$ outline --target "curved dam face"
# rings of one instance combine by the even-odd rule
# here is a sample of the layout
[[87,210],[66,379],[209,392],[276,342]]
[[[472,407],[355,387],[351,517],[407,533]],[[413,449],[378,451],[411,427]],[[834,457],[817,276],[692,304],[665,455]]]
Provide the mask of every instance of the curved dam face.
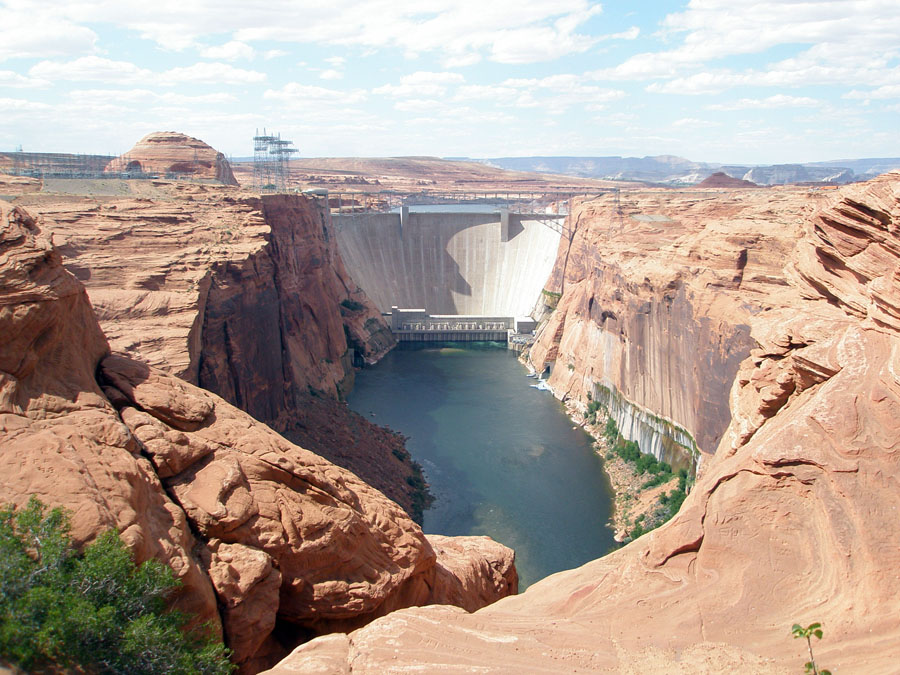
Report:
[[509,214],[508,227],[502,220],[500,213],[409,213],[402,226],[400,214],[333,215],[332,220],[343,260],[352,277],[384,313],[394,306],[405,308],[423,308],[430,314],[522,317],[530,314],[553,267],[561,234],[532,216]]

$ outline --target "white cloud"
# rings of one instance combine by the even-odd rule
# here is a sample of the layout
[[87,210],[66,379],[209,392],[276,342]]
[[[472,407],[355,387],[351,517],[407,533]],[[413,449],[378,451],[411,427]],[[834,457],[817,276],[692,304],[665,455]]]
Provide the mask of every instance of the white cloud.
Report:
[[24,112],[43,111],[52,109],[52,106],[43,103],[30,101],[23,99],[0,98],[0,112]]
[[394,104],[394,108],[399,111],[403,112],[424,113],[446,108],[447,104],[443,101],[435,99],[409,99],[398,101]]
[[577,23],[560,21],[551,26],[522,27],[515,29],[497,31],[492,40],[490,50],[490,59],[499,63],[512,64],[524,64],[554,60],[570,54],[587,52],[597,41],[594,37],[574,33]]
[[112,83],[128,83],[145,82],[153,77],[153,73],[130,62],[118,61],[96,56],[88,56],[65,62],[43,61],[33,66],[29,71],[29,75],[36,78],[54,81],[60,80],[69,81],[102,81]]
[[222,45],[206,47],[200,49],[200,55],[205,58],[216,59],[221,59],[227,61],[234,61],[242,59],[250,60],[255,57],[255,52],[252,47],[243,42],[233,40]]
[[247,84],[256,84],[266,81],[266,73],[237,68],[228,64],[212,62],[201,62],[187,67],[177,67],[164,72],[159,77],[162,82],[172,84],[192,83],[197,84],[226,84],[230,85]]
[[320,79],[329,80],[339,80],[343,78],[343,74],[341,71],[333,69],[327,69],[322,71],[319,75]]
[[783,94],[779,94],[760,99],[743,98],[733,102],[709,105],[706,109],[720,111],[730,111],[750,109],[768,109],[792,107],[818,107],[824,105],[821,101],[808,97],[797,97]]
[[292,82],[277,90],[271,89],[264,92],[263,97],[270,100],[279,101],[293,105],[300,105],[311,102],[324,103],[339,103],[349,105],[363,101],[366,97],[365,92],[357,90],[353,91],[346,91],[326,88]]
[[633,40],[640,36],[640,28],[635,25],[624,31],[616,33],[603,35],[598,38],[598,40]]
[[346,64],[347,60],[345,57],[337,56],[333,57],[325,58],[325,62],[328,63],[335,68],[341,68]]
[[900,84],[894,85],[886,85],[870,91],[865,91],[853,90],[844,95],[844,98],[851,99],[862,99],[866,100],[875,99],[885,99],[900,98]]
[[513,86],[497,85],[465,85],[460,87],[455,91],[454,100],[461,101],[477,100],[480,101],[493,101],[498,103],[502,103],[516,98],[521,95],[521,90]]
[[237,98],[233,95],[225,92],[196,95],[189,95],[170,92],[161,93],[145,89],[118,90],[114,89],[82,89],[70,91],[67,96],[70,100],[78,102],[107,101],[131,104],[160,103],[171,105],[218,105],[235,102]]
[[458,88],[453,98],[458,101],[490,101],[499,107],[540,108],[551,114],[560,114],[575,106],[591,111],[602,110],[606,104],[623,98],[627,95],[622,90],[605,88],[586,83],[583,76],[571,74],[558,74],[542,78],[514,78],[506,80],[497,85],[467,85]]
[[[159,0],[153,3],[130,0],[71,0],[55,2],[54,13],[70,24],[110,23],[125,27],[169,50],[181,50],[201,43],[204,36],[228,34],[238,42],[272,41],[399,50],[414,53],[437,53],[448,62],[458,63],[484,57],[507,63],[525,63],[550,59],[586,50],[594,39],[578,31],[592,18],[601,13],[601,5],[591,0],[494,0],[488,4],[480,0],[333,0],[327,3],[304,0],[271,0],[264,5],[256,3],[231,3],[224,7],[219,0]],[[17,0],[22,6],[39,7],[39,0]]]
[[706,128],[720,126],[720,123],[712,121],[695,118],[683,118],[672,122],[672,126],[678,128]]
[[273,50],[268,50],[263,53],[263,57],[265,60],[269,60],[286,56],[290,53],[286,51],[279,49],[271,49]]
[[57,9],[44,3],[19,1],[0,6],[0,61],[12,58],[43,58],[61,56],[71,56],[94,52],[97,36],[94,31],[63,16]]
[[[670,81],[651,84],[647,91],[658,93],[717,93],[733,86],[806,86],[816,84],[884,84],[900,82],[900,68],[894,65],[900,54],[900,44],[895,38],[900,32],[900,5],[893,0],[855,0],[849,3],[826,0],[757,0],[751,3],[736,3],[731,0],[692,0],[684,11],[668,15],[663,22],[662,38],[678,44],[672,49],[636,54],[617,66],[596,70],[590,74],[597,80],[665,79]],[[712,69],[709,65],[729,56],[761,54],[772,47],[808,45],[808,49],[796,55],[768,65],[763,69]]]
[[74,82],[83,81],[97,81],[109,84],[157,84],[169,86],[184,84],[216,84],[225,85],[252,84],[264,82],[267,77],[264,73],[236,68],[228,64],[212,62],[202,62],[186,67],[177,67],[161,73],[155,73],[129,62],[113,60],[95,56],[88,56],[66,62],[43,61],[30,68],[29,73],[32,77],[45,80]]
[[13,71],[0,70],[0,87],[21,88],[41,88],[51,86],[50,82],[46,80],[31,78],[23,76]]
[[417,98],[438,97],[446,95],[448,86],[464,83],[465,79],[461,74],[450,72],[439,72],[420,71],[401,77],[399,84],[388,84],[373,89],[373,94],[391,96],[401,98]]

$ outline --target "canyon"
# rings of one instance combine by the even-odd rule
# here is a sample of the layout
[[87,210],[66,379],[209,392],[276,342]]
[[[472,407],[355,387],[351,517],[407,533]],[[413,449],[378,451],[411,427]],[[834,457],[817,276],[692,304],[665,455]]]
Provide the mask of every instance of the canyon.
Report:
[[[2,481],[0,500],[23,504],[30,494],[70,510],[73,540],[84,544],[111,526],[118,530],[138,561],[156,558],[171,566],[182,583],[175,604],[224,635],[243,671],[255,672],[274,662],[299,641],[314,635],[352,628],[399,607],[438,602],[474,609],[517,590],[512,551],[486,538],[426,537],[402,508],[350,472],[293,443],[213,393],[124,354],[112,353],[82,284],[66,269],[42,222],[21,207],[1,204],[0,268],[2,272],[0,396]],[[288,207],[314,214],[304,198],[275,198],[274,213]]]
[[654,415],[691,433],[704,453],[698,480],[678,514],[666,524],[612,554],[572,571],[559,573],[471,615],[445,607],[402,610],[347,635],[326,636],[301,646],[274,671],[365,672],[483,668],[490,672],[791,672],[805,660],[805,649],[790,640],[791,624],[822,622],[827,637],[816,645],[817,662],[841,672],[889,673],[895,671],[900,531],[893,525],[898,504],[900,389],[898,353],[900,175],[893,173],[830,194],[754,190],[714,195],[654,192],[633,196],[620,207],[630,219],[620,218],[611,198],[585,203],[571,215],[576,234],[564,243],[549,285],[559,297],[529,356],[539,366],[554,361],[550,381],[557,394],[584,405],[605,381],[622,419]]
[[[561,235],[540,222],[527,223],[504,242],[496,220],[472,216],[461,226],[429,225],[410,214],[411,228],[396,232],[386,215],[355,222],[332,218],[326,199],[300,195],[258,195],[234,186],[157,179],[90,184],[92,195],[29,178],[3,179],[0,332],[3,499],[20,503],[31,493],[72,510],[75,539],[88,542],[104,527],[118,527],[138,559],[167,559],[185,584],[176,604],[220,626],[247,673],[270,666],[299,640],[310,638],[270,672],[384,672],[474,669],[492,672],[789,672],[806,659],[789,626],[821,620],[827,632],[816,659],[839,672],[892,673],[900,630],[897,421],[900,417],[900,234],[900,173],[827,192],[796,186],[748,190],[729,185],[680,190],[633,187],[574,200]],[[523,357],[580,420],[595,402],[645,451],[697,471],[697,482],[675,518],[611,555],[545,579],[517,596],[512,551],[488,539],[425,536],[410,517],[425,505],[413,485],[421,476],[395,433],[349,412],[340,399],[352,386],[354,366],[379,360],[395,343],[382,312],[396,299],[437,312],[527,311],[539,319],[537,335]]]

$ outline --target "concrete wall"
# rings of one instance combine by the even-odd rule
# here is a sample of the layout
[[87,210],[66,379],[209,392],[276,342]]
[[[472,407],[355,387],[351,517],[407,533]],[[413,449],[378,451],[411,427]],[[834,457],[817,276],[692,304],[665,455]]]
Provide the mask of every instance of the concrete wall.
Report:
[[409,213],[406,225],[401,229],[399,214],[334,215],[333,221],[342,257],[351,276],[383,312],[392,307],[423,308],[430,314],[452,314],[518,316],[530,314],[555,262],[560,235],[540,222],[525,220],[510,213],[508,242],[502,240],[500,214],[452,213]]

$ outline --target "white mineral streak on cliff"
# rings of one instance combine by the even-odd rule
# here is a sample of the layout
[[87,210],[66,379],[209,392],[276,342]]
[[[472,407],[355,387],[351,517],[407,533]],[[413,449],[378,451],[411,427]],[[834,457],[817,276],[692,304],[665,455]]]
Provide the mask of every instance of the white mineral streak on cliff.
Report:
[[755,343],[751,331],[754,316],[780,304],[786,288],[783,269],[798,234],[806,206],[806,192],[739,191],[717,195],[702,192],[646,191],[622,193],[622,216],[617,215],[612,196],[580,204],[571,214],[572,241],[561,240],[559,255],[546,289],[561,296],[529,355],[535,370],[551,369],[549,380],[558,397],[572,400],[583,408],[593,399],[607,405],[625,437],[638,442],[643,450],[670,461],[680,454],[683,462],[698,449],[713,453],[730,419],[727,395],[739,364]]

